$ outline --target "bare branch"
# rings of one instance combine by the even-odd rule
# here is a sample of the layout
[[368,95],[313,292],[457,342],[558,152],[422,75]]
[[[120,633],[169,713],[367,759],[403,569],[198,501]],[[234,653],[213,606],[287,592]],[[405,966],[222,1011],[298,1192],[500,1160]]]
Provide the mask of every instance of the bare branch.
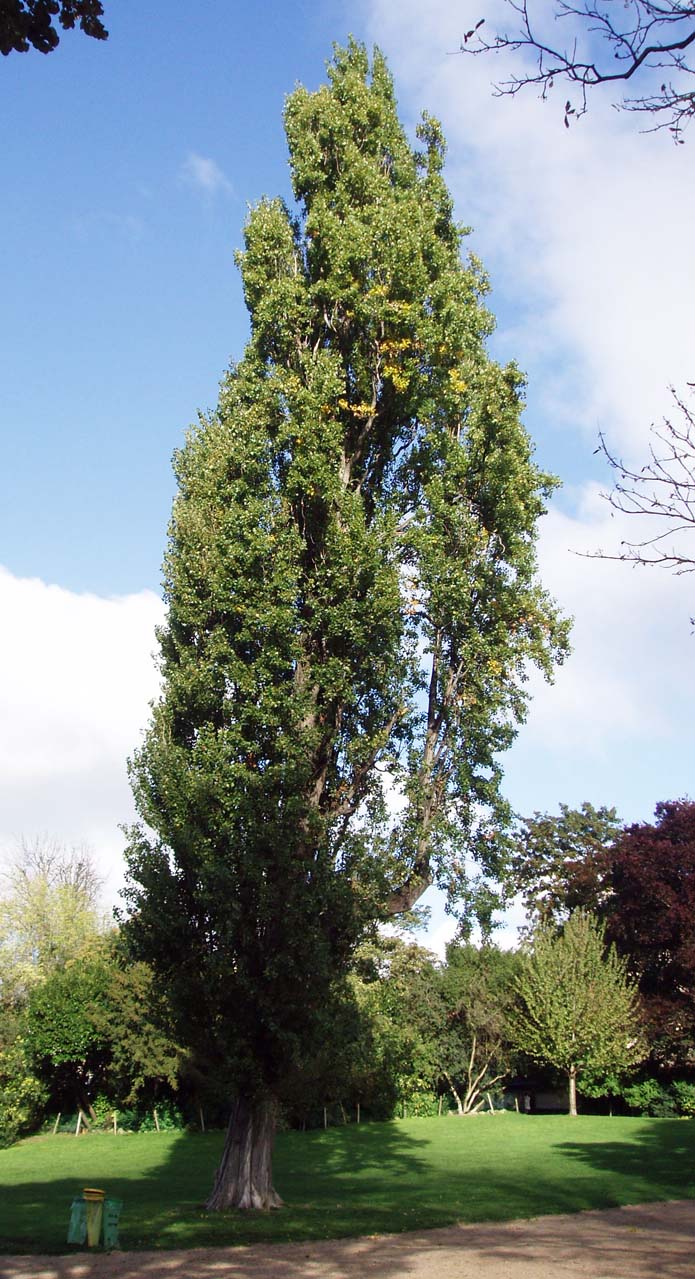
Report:
[[[563,121],[568,128],[572,119],[578,119],[587,109],[587,92],[602,84],[631,83],[637,77],[648,85],[642,96],[626,97],[614,104],[627,111],[647,113],[657,119],[652,130],[667,129],[678,144],[683,142],[682,133],[695,114],[695,63],[685,55],[695,47],[695,2],[674,0],[579,0],[555,0],[552,16],[555,22],[570,29],[567,43],[547,42],[537,29],[528,0],[506,0],[515,15],[516,30],[486,36],[483,18],[464,34],[457,52],[464,54],[519,52],[532,55],[535,66],[495,86],[496,95],[513,96],[528,85],[538,85],[544,100],[558,80],[568,82],[579,90],[579,101],[566,100]],[[667,75],[652,84],[651,71],[667,71]],[[547,15],[542,7],[538,9],[543,19]],[[595,56],[598,47],[602,57]]]
[[[602,453],[617,476],[613,490],[603,495],[613,509],[624,515],[635,515],[657,521],[656,532],[645,537],[622,541],[618,553],[607,553],[601,550],[590,553],[589,557],[627,561],[641,565],[658,564],[672,568],[678,574],[695,571],[695,410],[671,388],[679,416],[676,423],[666,419],[661,426],[651,428],[653,440],[650,446],[650,460],[639,470],[632,469],[610,449],[604,436],[600,434],[597,452]],[[695,384],[689,384],[690,391],[695,390]]]

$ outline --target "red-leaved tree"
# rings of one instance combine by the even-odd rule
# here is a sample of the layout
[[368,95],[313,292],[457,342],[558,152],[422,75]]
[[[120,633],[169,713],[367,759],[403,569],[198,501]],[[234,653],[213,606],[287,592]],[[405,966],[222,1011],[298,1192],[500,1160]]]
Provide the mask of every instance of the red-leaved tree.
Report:
[[695,802],[683,799],[659,803],[655,809],[655,824],[643,823],[627,827],[619,838],[612,853],[613,892],[608,913],[607,936],[627,959],[630,971],[639,983],[653,1055],[665,1066],[695,1065]]

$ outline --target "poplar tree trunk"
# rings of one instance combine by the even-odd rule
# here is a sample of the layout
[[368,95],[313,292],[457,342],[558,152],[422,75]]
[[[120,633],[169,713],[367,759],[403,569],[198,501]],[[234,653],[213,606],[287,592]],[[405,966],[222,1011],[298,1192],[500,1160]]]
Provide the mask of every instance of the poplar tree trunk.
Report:
[[272,1155],[276,1124],[276,1105],[274,1099],[266,1095],[252,1101],[242,1095],[235,1101],[230,1118],[222,1157],[216,1173],[214,1185],[206,1206],[211,1212],[231,1208],[265,1210],[282,1207],[282,1201],[272,1186]]
[[569,1072],[569,1115],[573,1116],[577,1116],[576,1085],[576,1068],[572,1067]]

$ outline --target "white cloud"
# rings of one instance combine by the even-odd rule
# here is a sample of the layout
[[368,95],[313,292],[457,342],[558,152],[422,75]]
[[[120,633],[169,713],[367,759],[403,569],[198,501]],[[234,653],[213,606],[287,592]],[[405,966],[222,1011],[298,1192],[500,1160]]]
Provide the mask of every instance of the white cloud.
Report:
[[586,799],[596,803],[615,804],[626,820],[648,820],[657,801],[693,792],[691,726],[695,719],[695,685],[692,674],[694,640],[688,618],[693,611],[692,580],[653,568],[631,567],[624,563],[583,557],[575,552],[617,551],[621,538],[636,535],[634,517],[613,517],[594,486],[585,486],[577,515],[572,518],[555,510],[545,519],[539,552],[543,581],[573,619],[572,653],[551,687],[535,678],[530,716],[507,760],[506,773],[512,801],[524,811],[557,807],[560,801],[577,804]]
[[[592,98],[590,113],[569,130],[563,129],[562,86],[543,104],[532,89],[513,99],[492,97],[491,81],[506,78],[512,65],[491,57],[452,57],[465,25],[479,15],[475,0],[462,9],[446,0],[436,0],[424,9],[418,0],[372,0],[364,5],[375,37],[388,54],[405,114],[414,120],[423,106],[441,116],[449,145],[448,177],[461,217],[474,226],[473,244],[494,277],[493,309],[503,304],[503,346],[531,372],[533,401],[565,428],[595,435],[599,426],[631,458],[641,456],[649,423],[669,410],[668,384],[681,385],[693,375],[691,296],[695,267],[695,241],[690,230],[695,194],[695,169],[665,135],[640,135],[635,118],[612,111],[606,99]],[[493,28],[496,10],[509,22],[507,6],[487,6],[487,23]]]
[[213,158],[203,156],[194,152],[189,152],[181,168],[181,176],[184,181],[199,188],[208,195],[213,195],[226,192],[233,192],[232,184]]
[[0,851],[7,854],[19,838],[46,834],[68,844],[91,844],[101,870],[108,876],[107,890],[113,897],[120,881],[122,838],[117,825],[133,818],[133,809],[126,773],[126,760],[138,743],[148,717],[148,703],[156,693],[158,677],[152,657],[155,646],[154,628],[163,616],[163,603],[150,591],[112,599],[74,593],[36,579],[20,579],[0,567],[0,610],[5,621],[0,636]]

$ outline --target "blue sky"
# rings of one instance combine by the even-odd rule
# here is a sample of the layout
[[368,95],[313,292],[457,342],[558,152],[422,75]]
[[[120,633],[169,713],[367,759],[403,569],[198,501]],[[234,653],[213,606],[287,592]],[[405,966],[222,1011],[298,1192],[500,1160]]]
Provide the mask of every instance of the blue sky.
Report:
[[594,453],[599,428],[628,458],[644,460],[649,423],[669,411],[667,387],[695,377],[691,298],[695,281],[693,144],[676,149],[665,136],[643,136],[605,100],[569,132],[562,127],[561,101],[492,99],[489,80],[501,69],[450,55],[475,7],[474,1],[372,0],[244,6],[221,1],[106,0],[107,43],[66,32],[55,54],[12,55],[0,64],[4,164],[0,224],[0,427],[3,449],[0,501],[0,594],[5,622],[0,643],[0,851],[9,852],[17,836],[41,834],[93,846],[114,887],[119,880],[120,822],[132,816],[123,761],[138,739],[156,683],[151,660],[162,556],[172,492],[170,457],[198,410],[213,407],[223,369],[242,349],[248,325],[234,262],[247,206],[264,194],[290,194],[281,119],[284,98],[297,81],[317,87],[332,43],[352,33],[383,48],[393,71],[403,119],[411,129],[423,107],[441,116],[449,142],[448,176],[461,220],[474,226],[471,244],[492,274],[496,355],[517,360],[529,373],[527,423],[542,463],[562,476],[565,485],[544,525],[540,556],[547,583],[575,618],[575,653],[552,690],[542,687],[507,768],[510,798],[523,813],[584,800],[617,805],[625,820],[648,818],[657,800],[693,792],[691,729],[694,707],[691,581],[576,557],[574,550],[616,546],[621,534],[597,491],[610,480]]
[[[220,375],[245,340],[246,318],[233,259],[247,205],[265,193],[288,189],[281,116],[284,97],[296,79],[318,83],[332,38],[346,30],[336,7],[303,5],[243,6],[205,0],[195,6],[195,21],[189,3],[121,2],[106,5],[110,38],[105,44],[66,32],[56,53],[3,58],[1,81],[4,166],[0,421],[6,441],[0,531],[3,561],[20,574],[36,574],[74,589],[111,593],[158,586],[163,534],[171,498],[170,455],[197,410],[214,405]],[[217,170],[197,170],[191,156],[214,161]]]

